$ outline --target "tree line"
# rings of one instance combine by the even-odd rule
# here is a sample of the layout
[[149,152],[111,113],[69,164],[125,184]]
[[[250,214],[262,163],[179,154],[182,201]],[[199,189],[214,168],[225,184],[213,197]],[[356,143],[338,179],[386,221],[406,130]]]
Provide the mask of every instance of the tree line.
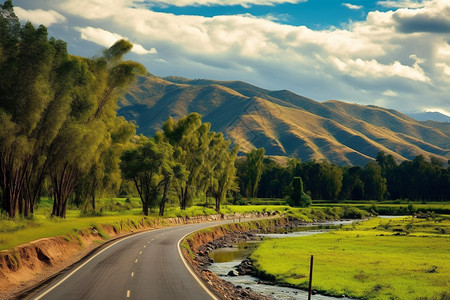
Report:
[[69,55],[65,42],[48,37],[47,29],[42,25],[36,28],[28,21],[23,27],[14,13],[11,0],[1,6],[0,36],[0,181],[2,208],[9,216],[14,217],[17,212],[25,217],[32,214],[36,203],[40,196],[45,182],[51,185],[51,194],[54,200],[52,214],[59,217],[65,217],[68,198],[77,188],[77,197],[94,198],[100,190],[112,188],[120,176],[117,155],[135,132],[135,127],[123,118],[116,116],[116,100],[134,80],[136,74],[143,74],[146,68],[135,62],[122,60],[123,56],[132,48],[132,44],[124,40],[117,41],[111,48],[104,50],[101,56],[90,59]]
[[237,190],[235,161],[239,147],[231,147],[231,141],[224,139],[223,134],[210,131],[211,123],[202,123],[200,114],[192,113],[176,122],[171,118],[163,124],[163,131],[157,132],[153,138],[148,138],[141,136],[135,148],[126,150],[121,157],[121,168],[124,178],[132,180],[140,196],[143,206],[143,213],[147,216],[149,207],[159,206],[159,215],[163,216],[169,193],[174,194],[181,209],[185,209],[192,204],[194,198],[199,198],[200,194],[206,196],[206,206],[210,206],[209,200],[213,198],[216,211],[220,213],[220,206],[226,199],[229,190]]
[[0,200],[3,212],[13,218],[18,214],[25,217],[32,216],[37,202],[42,195],[52,196],[53,202],[52,215],[64,218],[69,200],[85,211],[89,208],[96,209],[96,199],[106,194],[117,195],[124,180],[131,180],[142,201],[143,213],[147,215],[149,208],[159,206],[161,216],[169,198],[176,198],[182,210],[191,205],[194,196],[206,195],[207,205],[212,198],[217,212],[231,189],[237,189],[235,161],[238,150],[222,134],[210,131],[210,123],[202,123],[200,114],[193,113],[177,121],[169,119],[154,137],[136,136],[136,129],[133,124],[116,115],[117,101],[134,81],[137,75],[146,73],[145,68],[139,63],[123,60],[123,56],[130,51],[133,45],[125,40],[119,40],[100,56],[89,59],[68,54],[66,42],[48,37],[47,30],[43,25],[36,28],[28,21],[23,27],[14,13],[12,1],[7,0],[0,8]]
[[[413,160],[406,160],[400,163],[396,162],[392,155],[387,155],[380,151],[374,161],[370,161],[364,166],[339,166],[326,161],[316,161],[302,162],[298,159],[294,158],[289,159],[287,166],[282,166],[267,157],[259,156],[259,164],[252,164],[252,159],[242,159],[237,161],[238,173],[241,194],[245,197],[274,198],[280,198],[291,197],[292,189],[292,183],[295,177],[301,177],[305,192],[314,200],[330,200],[334,201],[345,200],[389,200],[406,199],[414,201],[444,201],[450,199],[450,166],[444,169],[442,161],[432,157],[428,162],[423,155],[416,156]],[[252,182],[252,190],[248,186],[252,181],[251,177],[255,178],[253,174],[258,174],[258,183],[256,193]],[[257,171],[248,172],[249,168],[257,168]],[[254,150],[248,157],[256,154],[258,150]]]

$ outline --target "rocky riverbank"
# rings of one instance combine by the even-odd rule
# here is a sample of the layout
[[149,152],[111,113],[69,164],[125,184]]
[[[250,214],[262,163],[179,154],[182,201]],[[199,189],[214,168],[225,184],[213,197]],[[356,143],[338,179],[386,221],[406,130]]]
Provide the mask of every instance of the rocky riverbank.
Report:
[[[250,289],[246,289],[232,284],[220,278],[214,273],[207,269],[214,262],[209,256],[210,252],[216,249],[231,247],[239,242],[257,240],[261,238],[256,234],[271,232],[277,230],[290,230],[297,226],[307,224],[303,221],[290,218],[278,218],[280,219],[263,220],[259,220],[243,223],[225,225],[198,232],[190,236],[185,239],[184,250],[185,257],[190,263],[194,270],[213,291],[222,299],[244,299],[265,300],[271,298],[257,294]],[[233,270],[230,270],[229,276],[250,275],[257,275],[250,260],[246,259]]]

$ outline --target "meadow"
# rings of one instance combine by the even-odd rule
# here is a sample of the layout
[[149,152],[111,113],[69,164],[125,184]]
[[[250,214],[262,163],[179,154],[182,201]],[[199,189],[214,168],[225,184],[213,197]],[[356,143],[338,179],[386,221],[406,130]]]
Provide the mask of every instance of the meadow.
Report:
[[313,289],[322,293],[337,296],[345,295],[361,299],[450,299],[450,217],[435,217],[421,218],[406,217],[390,219],[375,218],[334,231],[305,237],[276,239],[264,241],[251,256],[261,276],[283,283],[290,284],[304,289],[308,287],[310,255],[314,255]]

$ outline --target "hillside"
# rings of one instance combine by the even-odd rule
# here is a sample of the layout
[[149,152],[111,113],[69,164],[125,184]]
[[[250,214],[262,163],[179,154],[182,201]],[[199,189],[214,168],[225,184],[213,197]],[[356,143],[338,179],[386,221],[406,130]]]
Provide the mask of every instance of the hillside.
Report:
[[138,132],[148,135],[153,135],[169,117],[178,118],[191,112],[198,112],[203,116],[203,120],[212,124],[212,130],[224,132],[235,143],[239,144],[241,152],[246,152],[255,147],[264,147],[268,155],[300,157],[303,161],[326,159],[338,164],[350,164],[361,165],[374,158],[380,150],[391,154],[398,160],[410,159],[420,154],[427,157],[434,156],[446,162],[450,157],[450,127],[438,122],[421,122],[395,111],[373,106],[365,106],[337,101],[318,102],[287,91],[269,91],[240,81],[191,80],[175,77],[161,78],[151,75],[147,77],[141,77],[131,90],[120,103],[119,114],[138,124]]

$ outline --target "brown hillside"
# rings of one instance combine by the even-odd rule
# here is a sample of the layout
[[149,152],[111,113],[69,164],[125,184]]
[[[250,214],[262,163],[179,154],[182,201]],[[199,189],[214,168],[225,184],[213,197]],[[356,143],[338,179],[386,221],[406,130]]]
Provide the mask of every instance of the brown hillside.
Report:
[[203,120],[212,124],[212,130],[223,132],[235,143],[240,145],[241,152],[246,152],[255,147],[265,147],[267,155],[300,157],[303,161],[326,159],[339,164],[352,164],[361,165],[374,158],[380,150],[391,154],[398,160],[410,159],[421,154],[427,157],[434,156],[446,162],[450,156],[450,127],[444,123],[432,122],[420,122],[398,112],[374,106],[365,106],[335,101],[329,101],[322,103],[303,97],[289,91],[270,91],[239,81],[192,80],[175,77],[161,78],[151,75],[147,77],[141,77],[137,83],[121,102],[119,113],[138,125],[138,132],[148,135],[153,135],[169,117],[178,118],[191,112],[198,112],[203,116]]

